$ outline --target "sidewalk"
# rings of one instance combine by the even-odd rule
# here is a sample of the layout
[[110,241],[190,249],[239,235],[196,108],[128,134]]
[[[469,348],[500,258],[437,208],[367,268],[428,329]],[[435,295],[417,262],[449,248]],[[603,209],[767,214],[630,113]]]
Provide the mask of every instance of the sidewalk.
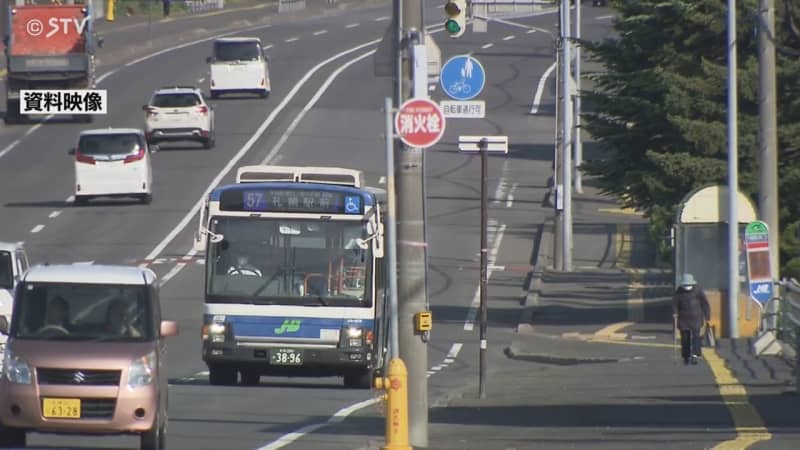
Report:
[[475,383],[463,387],[448,399],[446,407],[435,407],[430,410],[429,449],[493,449],[504,450],[573,448],[614,449],[670,448],[681,449],[729,448],[787,449],[800,447],[800,418],[792,364],[786,358],[754,356],[748,339],[721,340],[716,349],[705,349],[699,366],[684,366],[674,344],[671,322],[672,273],[656,266],[643,219],[614,210],[614,206],[594,191],[576,198],[574,271],[567,273],[553,271],[553,224],[544,224],[537,244],[538,254],[517,330],[493,331],[493,342],[511,342],[488,347],[493,359],[487,398],[479,400]]

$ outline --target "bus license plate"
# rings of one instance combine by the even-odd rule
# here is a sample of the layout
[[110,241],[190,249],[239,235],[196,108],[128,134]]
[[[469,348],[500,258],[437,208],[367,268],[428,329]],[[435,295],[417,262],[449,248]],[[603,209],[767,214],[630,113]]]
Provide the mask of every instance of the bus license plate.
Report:
[[43,416],[46,418],[56,418],[79,419],[81,416],[81,399],[53,398],[44,398],[42,407],[43,409]]
[[270,359],[270,363],[274,365],[302,365],[303,361],[303,357],[302,351],[280,348],[282,349],[277,349],[271,350]]

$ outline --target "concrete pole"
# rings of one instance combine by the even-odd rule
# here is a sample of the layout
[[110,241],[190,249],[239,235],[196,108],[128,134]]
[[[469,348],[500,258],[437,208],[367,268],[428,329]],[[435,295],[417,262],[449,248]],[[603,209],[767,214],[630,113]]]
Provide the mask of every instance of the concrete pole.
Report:
[[775,281],[780,279],[779,252],[779,232],[778,182],[777,119],[776,76],[776,53],[774,41],[775,35],[775,9],[774,0],[759,0],[758,21],[758,82],[759,115],[759,215],[768,226],[770,247],[776,250],[770,252],[770,263]]
[[570,26],[570,0],[562,0],[561,6],[562,10],[561,15],[562,20],[561,33],[563,55],[562,60],[563,105],[562,132],[561,176],[563,194],[562,199],[563,209],[561,227],[561,235],[562,271],[569,273],[572,269],[572,218],[571,204],[572,188],[572,143],[571,134],[572,104],[570,84],[571,76]]
[[[407,148],[398,142],[395,153],[395,177],[397,193],[397,241],[399,350],[408,372],[409,440],[413,447],[428,447],[428,437],[427,344],[422,334],[415,331],[414,322],[415,314],[427,310],[426,279],[426,252],[423,183],[424,169],[421,149]],[[412,31],[423,32],[421,0],[400,0],[400,25],[404,41],[400,47],[400,53],[406,56],[401,62],[400,104],[412,96],[413,60],[410,56],[412,43],[409,38]]]
[[[581,96],[580,92],[581,86],[581,46],[576,44],[575,55],[575,80],[577,93],[575,99],[574,126],[575,131],[574,136],[575,141],[574,145],[575,157],[574,185],[576,193],[583,193],[582,180],[582,173],[580,166],[582,163],[582,147],[581,124]],[[575,22],[575,40],[581,39],[581,7],[582,1],[578,0],[575,4],[575,11],[576,17]]]
[[728,334],[730,338],[737,338],[739,333],[738,328],[738,293],[739,289],[738,246],[738,149],[737,120],[738,108],[736,36],[736,0],[728,0],[728,140],[728,207],[729,211],[728,224],[728,252],[729,258],[728,301],[729,327]]

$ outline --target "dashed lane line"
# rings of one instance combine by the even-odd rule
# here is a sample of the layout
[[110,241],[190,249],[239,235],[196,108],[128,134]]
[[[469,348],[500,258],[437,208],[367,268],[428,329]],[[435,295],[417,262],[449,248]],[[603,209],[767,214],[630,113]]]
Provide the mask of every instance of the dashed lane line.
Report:
[[503,38],[503,41],[506,41],[515,39],[515,36],[513,35],[508,35]]
[[353,23],[345,26],[346,29],[348,29],[360,26],[360,24],[358,23]]
[[487,49],[490,48],[495,44],[491,43],[486,43],[488,44],[484,44],[481,48],[483,49]]
[[45,228],[45,225],[41,224],[38,224],[29,231],[32,233],[37,233],[41,231],[41,230]]

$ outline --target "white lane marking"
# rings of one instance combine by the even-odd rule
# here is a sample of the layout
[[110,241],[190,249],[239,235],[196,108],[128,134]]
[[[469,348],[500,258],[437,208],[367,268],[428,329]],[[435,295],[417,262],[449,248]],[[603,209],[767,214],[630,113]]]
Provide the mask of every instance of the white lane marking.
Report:
[[491,43],[486,43],[488,44],[484,44],[481,48],[483,49],[487,49],[490,48],[495,44]]
[[20,143],[21,139],[16,139],[0,151],[0,158],[4,156],[5,154],[9,152]]
[[437,372],[443,369],[444,368],[443,365],[438,365],[431,367],[431,371]]
[[73,203],[74,201],[74,195],[71,195],[65,199],[65,203]]
[[[246,154],[261,137],[276,118],[314,74],[326,65],[341,57],[359,50],[365,47],[378,43],[381,39],[376,39],[338,53],[319,63],[310,70],[295,84],[291,90],[272,111],[250,138],[228,162],[211,182],[195,204],[175,227],[168,234],[144,259],[149,262],[154,259],[182,232],[197,213],[205,200],[210,193]],[[197,252],[193,249],[186,254],[187,258],[194,256]],[[146,267],[146,262],[139,267]]]
[[535,95],[530,114],[537,114],[543,93],[546,82],[548,78],[555,68],[557,64],[554,62],[544,73],[540,79],[538,85]]
[[531,29],[526,31],[526,34],[531,34],[536,32],[539,30]]
[[373,54],[377,50],[371,50],[353,59],[342,65],[330,75],[308,103],[304,107],[282,134],[279,140],[270,152],[261,163],[262,165],[266,164],[277,154],[304,117],[308,112],[318,101],[321,97],[328,89],[332,82],[347,68],[357,62]]
[[518,186],[518,183],[514,183],[511,188],[507,196],[506,206],[507,208],[511,208],[513,204],[514,198],[514,194]]
[[201,83],[204,82],[205,78],[206,77],[202,77],[198,79],[197,82],[197,83]]
[[265,50],[270,49],[273,47],[273,44],[268,44],[264,46],[264,48]]
[[[492,265],[496,259],[506,226],[505,224],[502,224],[497,231],[493,245],[488,256],[487,273],[487,282],[491,277],[492,272],[493,274]],[[472,331],[474,327],[474,323],[477,316],[479,305],[480,307],[480,286],[476,289],[464,326],[464,331]]]
[[379,179],[378,183],[381,184],[385,184],[386,182],[386,176],[381,176]]
[[451,358],[445,358],[444,360],[444,364],[449,364],[455,361],[455,359]]
[[463,345],[462,343],[454,343],[451,347],[451,348],[447,355],[447,358],[450,358],[455,359],[460,351]]
[[381,400],[377,397],[353,404],[338,411],[324,423],[311,424],[303,427],[291,433],[285,435],[273,442],[265,446],[259,448],[256,450],[276,450],[288,445],[307,434],[311,433],[319,429],[328,425],[342,422],[346,417],[354,412],[376,403]]
[[607,20],[612,19],[616,16],[612,15],[605,15],[601,16],[598,16],[594,19],[597,20]]
[[506,41],[514,39],[516,37],[513,35],[508,35],[503,38],[503,41]]
[[41,224],[38,224],[29,231],[32,233],[37,233],[41,231],[41,230],[45,228],[45,225]]
[[285,39],[284,43],[285,42],[287,43],[297,41],[300,39],[297,37],[293,37],[291,38]]
[[361,24],[357,23],[353,23],[345,26],[345,28],[349,29],[352,28],[357,27]]
[[325,34],[329,31],[325,30],[321,30],[317,31],[314,31],[316,32],[312,33],[314,36],[318,36],[324,34]]
[[390,19],[392,17],[388,16],[383,16],[375,19],[375,22],[385,21]]
[[55,211],[54,211],[49,214],[48,217],[52,219],[58,217],[61,213],[61,211],[59,210]]

